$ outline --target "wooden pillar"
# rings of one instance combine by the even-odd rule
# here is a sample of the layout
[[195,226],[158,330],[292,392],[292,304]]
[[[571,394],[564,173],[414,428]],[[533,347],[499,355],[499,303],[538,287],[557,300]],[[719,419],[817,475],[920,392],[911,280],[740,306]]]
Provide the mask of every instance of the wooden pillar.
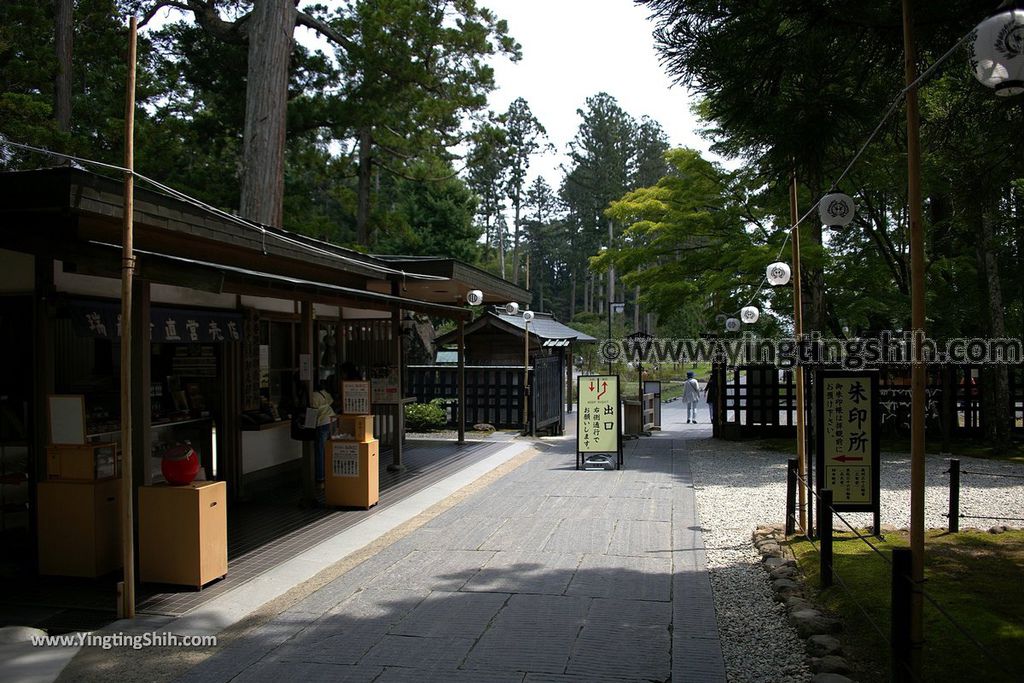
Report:
[[[791,245],[792,253],[792,277],[794,316],[794,332],[798,345],[803,339],[801,267],[800,260],[800,236],[798,223],[798,190],[795,172],[791,177],[790,189]],[[806,447],[804,378],[804,368],[798,364],[794,369],[794,376],[796,395],[796,444],[799,475],[805,482],[809,482],[808,475]],[[802,530],[807,531],[807,493],[805,485],[801,484],[799,488],[799,523]]]
[[150,282],[135,277],[133,285],[130,345],[132,393],[132,452],[131,475],[134,483],[131,500],[134,524],[134,534],[138,534],[138,487],[149,485],[151,481],[153,459],[151,455],[151,404],[150,391],[151,375]]
[[[302,441],[303,452],[302,483],[302,499],[304,504],[309,505],[315,504],[317,488],[315,478],[315,444],[311,441]],[[299,353],[311,355],[313,348],[313,304],[308,301],[301,301],[301,324],[299,332]],[[307,400],[311,400],[314,389],[312,377],[312,363],[310,363],[310,378],[304,382]]]
[[465,406],[465,336],[464,332],[465,324],[464,320],[460,318],[457,322],[458,368],[457,373],[458,395],[457,416],[458,438],[458,443],[462,444],[465,440],[465,417],[466,413]]
[[574,366],[573,347],[571,343],[568,348],[567,355],[568,360],[566,370],[566,378],[565,395],[566,411],[571,414],[573,410],[573,399],[572,397],[573,383],[572,379]]
[[[404,435],[405,431],[404,418],[404,398],[405,392],[401,318],[402,310],[396,306],[392,311],[392,330],[393,352],[397,369],[397,376],[398,380],[395,425],[392,454],[392,463],[388,466],[388,470],[400,472],[405,470],[403,458]],[[401,289],[400,284],[396,279],[392,284],[392,296],[401,296]]]
[[921,181],[921,159],[917,87],[913,85],[917,79],[916,50],[913,25],[912,0],[902,0],[903,22],[907,133],[909,246],[911,266],[911,324],[913,335],[913,359],[911,367],[911,413],[910,542],[912,559],[911,570],[912,585],[910,630],[911,674],[916,681],[922,674],[924,553],[925,549],[924,521],[925,503],[925,433],[926,369],[922,354],[926,323],[925,310],[925,278],[923,204]]
[[[35,482],[46,481],[46,447],[49,442],[48,395],[54,393],[54,365],[55,353],[53,337],[54,303],[54,262],[51,257],[36,256],[34,266],[33,322],[34,326],[33,380],[31,389],[30,422],[32,426],[31,442],[34,465],[30,473],[32,484],[29,488],[29,504],[32,511],[37,511]],[[33,558],[39,558],[36,546],[38,539],[36,522],[37,516],[33,513],[30,522]]]

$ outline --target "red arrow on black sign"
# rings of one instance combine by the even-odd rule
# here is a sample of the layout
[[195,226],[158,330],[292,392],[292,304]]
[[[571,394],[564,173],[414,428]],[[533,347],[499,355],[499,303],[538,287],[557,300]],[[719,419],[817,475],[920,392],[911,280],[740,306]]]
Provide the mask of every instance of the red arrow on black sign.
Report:
[[840,456],[836,456],[831,459],[842,462],[853,461],[862,461],[865,459],[861,456],[854,456],[842,455]]

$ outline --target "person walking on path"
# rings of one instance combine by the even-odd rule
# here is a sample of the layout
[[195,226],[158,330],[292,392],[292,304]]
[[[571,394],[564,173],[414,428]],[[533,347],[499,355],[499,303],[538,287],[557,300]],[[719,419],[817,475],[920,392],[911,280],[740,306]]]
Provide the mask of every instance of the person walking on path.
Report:
[[686,407],[687,415],[687,424],[693,423],[697,423],[697,408],[699,400],[700,386],[693,371],[686,371],[687,378],[684,384],[682,400]]

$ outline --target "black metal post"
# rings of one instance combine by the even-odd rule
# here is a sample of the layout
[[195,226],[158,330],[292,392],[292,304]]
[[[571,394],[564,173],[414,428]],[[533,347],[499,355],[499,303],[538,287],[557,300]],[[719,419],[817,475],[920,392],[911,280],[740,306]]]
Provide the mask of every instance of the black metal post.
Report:
[[960,490],[960,463],[959,459],[950,459],[949,476],[950,474],[949,493],[948,528],[950,533],[959,533],[959,524],[960,506],[959,502]]
[[818,524],[820,544],[819,548],[820,562],[820,579],[821,587],[826,588],[833,584],[833,543],[832,512],[833,494],[831,489],[822,489],[819,493],[819,499]]
[[911,665],[911,600],[912,592],[911,575],[912,553],[910,548],[894,548],[892,552],[891,617],[891,680],[897,683],[910,683],[913,679]]
[[797,459],[789,459],[787,463],[786,515],[785,522],[785,533],[787,537],[795,534],[796,512],[796,501],[798,465]]

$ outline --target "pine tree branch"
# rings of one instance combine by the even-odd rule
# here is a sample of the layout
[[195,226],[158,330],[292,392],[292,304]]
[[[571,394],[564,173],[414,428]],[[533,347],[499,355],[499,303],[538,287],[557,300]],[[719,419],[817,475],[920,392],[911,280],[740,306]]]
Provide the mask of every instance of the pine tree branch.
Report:
[[326,37],[347,51],[357,50],[358,46],[353,42],[326,23],[307,13],[299,11],[296,18],[297,24],[314,30]]

